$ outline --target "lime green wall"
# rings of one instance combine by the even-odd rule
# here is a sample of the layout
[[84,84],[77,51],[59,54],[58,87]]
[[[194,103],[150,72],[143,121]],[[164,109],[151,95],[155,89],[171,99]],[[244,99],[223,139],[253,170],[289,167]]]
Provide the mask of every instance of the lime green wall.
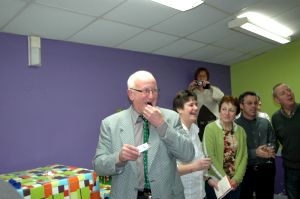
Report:
[[232,95],[237,96],[243,92],[247,90],[255,91],[261,96],[262,100],[262,111],[267,112],[270,116],[280,107],[274,103],[272,96],[272,87],[276,84],[280,82],[284,82],[288,84],[294,92],[296,97],[296,100],[300,98],[300,40],[281,46],[268,52],[249,60],[247,60],[231,66],[231,75]]

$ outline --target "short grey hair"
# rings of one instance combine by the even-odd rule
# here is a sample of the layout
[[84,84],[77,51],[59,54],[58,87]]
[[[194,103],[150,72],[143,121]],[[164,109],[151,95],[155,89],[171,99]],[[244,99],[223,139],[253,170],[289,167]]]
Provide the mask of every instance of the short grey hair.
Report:
[[141,79],[155,79],[153,75],[150,72],[141,70],[142,71],[138,71],[130,75],[128,79],[127,84],[128,89],[133,88],[135,88],[136,84],[135,86],[136,80]]

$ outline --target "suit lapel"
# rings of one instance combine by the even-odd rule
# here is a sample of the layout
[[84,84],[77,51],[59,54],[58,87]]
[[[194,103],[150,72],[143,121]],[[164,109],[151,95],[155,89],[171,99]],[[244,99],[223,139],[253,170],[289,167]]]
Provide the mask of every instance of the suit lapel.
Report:
[[151,147],[149,151],[148,149],[148,167],[151,168],[151,166],[158,151],[159,144],[160,140],[158,133],[155,128],[154,126],[150,125],[150,130],[149,143]]
[[[126,144],[135,145],[134,140],[134,131],[133,127],[132,122],[130,111],[130,109],[128,109],[123,112],[124,113],[121,117],[120,122],[120,137],[122,145]],[[133,171],[137,174],[137,169],[136,162],[134,161],[128,161],[128,162],[131,166]]]
[[131,118],[130,111],[128,109],[124,112],[124,116],[121,117],[120,124],[120,137],[122,144],[127,144],[134,145],[134,131]]

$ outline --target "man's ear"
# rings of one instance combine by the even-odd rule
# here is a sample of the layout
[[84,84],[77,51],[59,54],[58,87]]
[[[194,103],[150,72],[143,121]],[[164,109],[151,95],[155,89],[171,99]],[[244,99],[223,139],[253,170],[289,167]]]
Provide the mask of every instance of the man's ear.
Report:
[[134,94],[132,90],[130,89],[127,90],[128,98],[131,100],[129,101],[133,101],[134,97]]
[[281,104],[280,103],[277,97],[273,97],[274,100],[277,104]]

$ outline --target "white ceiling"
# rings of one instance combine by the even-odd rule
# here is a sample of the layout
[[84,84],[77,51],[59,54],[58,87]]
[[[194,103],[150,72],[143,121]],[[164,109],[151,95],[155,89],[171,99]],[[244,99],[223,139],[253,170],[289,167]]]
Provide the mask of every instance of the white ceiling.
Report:
[[255,11],[266,15],[286,25],[294,31],[293,40],[300,39],[300,0],[205,0],[205,3],[189,11],[182,12],[164,6],[148,0],[0,0],[0,32],[4,32],[25,35],[35,35],[45,38],[96,45],[175,57],[229,65],[253,57],[278,46],[277,44],[262,40],[228,29],[227,23],[240,13],[246,11]]

